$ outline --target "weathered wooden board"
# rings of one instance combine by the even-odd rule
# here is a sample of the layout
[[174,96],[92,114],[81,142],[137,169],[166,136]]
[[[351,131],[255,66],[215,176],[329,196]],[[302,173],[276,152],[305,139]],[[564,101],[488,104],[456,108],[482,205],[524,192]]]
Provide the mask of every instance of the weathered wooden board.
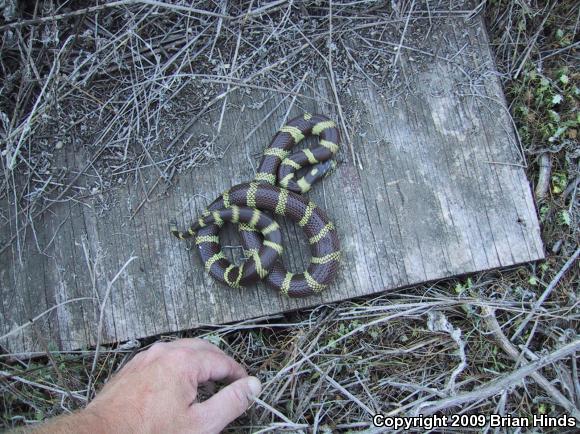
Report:
[[[28,231],[19,256],[16,244],[0,257],[0,336],[57,305],[36,322],[0,342],[9,352],[51,348],[72,349],[96,343],[101,303],[107,299],[102,320],[102,342],[120,341],[195,327],[201,324],[229,322],[354,297],[450,276],[541,259],[544,255],[536,212],[508,114],[502,106],[504,100],[481,22],[459,23],[440,44],[452,44],[458,54],[451,63],[434,57],[432,64],[410,77],[408,95],[389,102],[370,83],[356,82],[342,102],[347,114],[358,118],[351,140],[360,161],[353,162],[347,145],[340,152],[338,169],[309,195],[335,221],[344,251],[343,268],[334,286],[319,296],[301,300],[286,299],[261,285],[236,291],[217,285],[205,272],[196,251],[168,235],[169,220],[192,221],[221,190],[251,179],[258,157],[282,121],[291,99],[275,108],[280,99],[269,98],[261,109],[251,109],[252,101],[263,100],[263,92],[237,93],[230,97],[218,146],[227,150],[219,163],[182,172],[167,193],[147,202],[134,219],[129,218],[144,195],[133,186],[115,189],[113,207],[98,215],[90,203],[67,202],[53,206],[35,230],[36,238]],[[312,77],[312,98],[297,99],[292,110],[293,115],[305,110],[325,113],[338,119],[334,98],[326,77]],[[284,260],[291,270],[299,271],[308,260],[301,233],[294,225],[283,224],[285,249]],[[482,71],[476,97],[462,87],[465,69]],[[239,125],[257,125],[273,111],[248,142],[242,144]],[[219,113],[214,113],[209,121],[200,121],[195,129],[211,133]],[[71,151],[66,156],[67,163],[80,165],[87,157]],[[108,283],[132,256],[136,256],[114,283],[107,300]],[[401,53],[400,62],[410,62],[405,53]]]

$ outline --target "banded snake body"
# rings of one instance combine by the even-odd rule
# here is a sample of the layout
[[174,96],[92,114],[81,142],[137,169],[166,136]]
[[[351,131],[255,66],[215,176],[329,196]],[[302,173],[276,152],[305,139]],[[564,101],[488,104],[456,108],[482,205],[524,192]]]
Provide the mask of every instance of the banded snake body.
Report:
[[[237,185],[224,192],[210,204],[195,223],[185,232],[178,231],[175,225],[171,227],[171,233],[179,239],[194,238],[206,270],[213,278],[233,288],[237,288],[263,280],[269,286],[290,297],[304,297],[318,293],[326,288],[337,273],[341,254],[338,237],[335,228],[321,208],[301,195],[309,190],[313,184],[329,173],[334,166],[333,157],[338,150],[340,141],[339,132],[334,122],[323,115],[306,113],[291,120],[279,130],[263,153],[255,178],[252,182]],[[311,252],[310,264],[304,272],[296,274],[286,270],[280,257],[283,250],[280,227],[269,213],[289,217],[302,228],[308,239]],[[243,247],[249,257],[239,266],[230,263],[221,249],[219,237],[219,232],[226,222],[238,224]],[[320,137],[318,146],[290,153],[290,149],[310,134]],[[312,167],[304,176],[297,178],[297,171],[308,166]]]

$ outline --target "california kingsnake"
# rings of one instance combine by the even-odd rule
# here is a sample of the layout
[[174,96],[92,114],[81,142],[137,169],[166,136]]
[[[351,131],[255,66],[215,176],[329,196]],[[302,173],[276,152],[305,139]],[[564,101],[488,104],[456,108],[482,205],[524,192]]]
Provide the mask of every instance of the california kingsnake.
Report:
[[[207,207],[198,220],[185,233],[172,226],[171,233],[182,240],[194,236],[206,269],[215,279],[234,288],[264,280],[268,285],[291,297],[304,297],[320,292],[326,288],[337,272],[341,254],[336,230],[323,211],[312,202],[299,195],[308,191],[313,184],[329,173],[334,166],[332,158],[338,150],[340,139],[339,132],[334,122],[325,116],[306,113],[289,121],[274,137],[264,152],[256,176],[252,182],[236,185],[223,193]],[[283,265],[280,256],[283,250],[280,227],[268,213],[273,213],[291,218],[304,230],[310,244],[311,258],[308,269],[299,274],[288,272]],[[225,222],[238,223],[243,246],[249,257],[239,266],[231,264],[221,249],[219,233]],[[290,149],[308,135],[319,136],[319,145],[290,154]],[[297,178],[297,171],[308,166],[313,166],[304,176]]]

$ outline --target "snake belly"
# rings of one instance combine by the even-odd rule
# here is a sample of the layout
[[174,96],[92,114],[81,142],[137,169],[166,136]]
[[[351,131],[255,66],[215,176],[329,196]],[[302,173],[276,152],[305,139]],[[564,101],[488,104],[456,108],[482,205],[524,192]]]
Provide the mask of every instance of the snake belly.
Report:
[[[334,166],[332,159],[339,147],[340,138],[338,130],[333,121],[324,116],[306,113],[289,121],[274,137],[264,152],[254,180],[248,183],[236,185],[223,193],[210,205],[194,225],[185,233],[172,229],[173,234],[181,239],[195,236],[195,241],[206,269],[213,278],[235,289],[262,280],[269,286],[290,297],[304,297],[318,293],[327,288],[337,273],[341,256],[339,240],[334,226],[320,207],[300,194],[309,191],[313,184],[328,174]],[[287,217],[297,223],[303,230],[310,246],[311,260],[306,270],[301,273],[288,272],[279,258],[283,250],[279,225],[270,217],[269,213]],[[243,246],[248,256],[247,260],[237,267],[230,263],[220,247],[219,233],[225,222],[238,223]],[[319,136],[318,146],[289,153],[292,147],[309,135]],[[312,168],[301,177],[297,177],[297,171],[308,166]]]

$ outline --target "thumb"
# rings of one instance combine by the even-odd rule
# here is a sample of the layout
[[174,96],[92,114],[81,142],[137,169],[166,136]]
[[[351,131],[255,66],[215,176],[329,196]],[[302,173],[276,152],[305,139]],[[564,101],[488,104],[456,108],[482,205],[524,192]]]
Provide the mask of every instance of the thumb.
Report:
[[256,377],[248,376],[233,382],[205,401],[195,405],[193,407],[200,417],[205,423],[204,429],[208,432],[220,432],[231,422],[243,414],[253,401],[253,398],[259,396],[262,388],[260,381]]

